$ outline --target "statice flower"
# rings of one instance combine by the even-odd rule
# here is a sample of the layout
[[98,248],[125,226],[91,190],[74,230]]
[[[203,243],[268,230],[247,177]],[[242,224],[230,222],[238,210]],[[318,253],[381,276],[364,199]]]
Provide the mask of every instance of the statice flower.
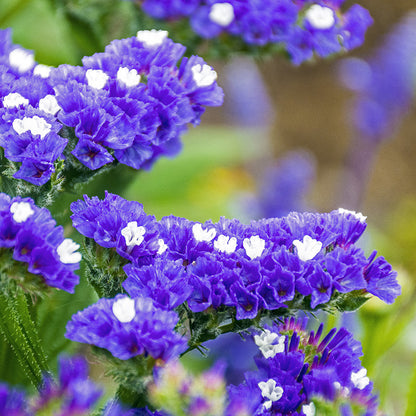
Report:
[[117,161],[137,169],[148,168],[162,155],[172,156],[181,149],[180,135],[187,130],[187,124],[198,125],[206,106],[222,105],[223,93],[216,81],[217,73],[198,56],[181,59],[186,48],[169,40],[165,31],[139,31],[136,37],[114,41],[106,47],[105,51],[83,59],[83,66],[60,65],[57,69],[35,64],[32,52],[11,43],[10,30],[2,30],[0,34],[2,45],[0,52],[0,145],[4,150],[5,157],[17,164],[13,176],[39,186],[45,184],[56,170],[58,160],[64,160],[68,163],[80,163],[77,169],[85,167],[92,171]]
[[111,42],[103,52],[84,58],[82,67],[73,67],[64,65],[52,71],[51,76],[56,93],[57,101],[62,109],[58,116],[62,123],[73,128],[78,139],[72,154],[83,164],[93,170],[111,162],[115,159],[136,169],[148,167],[161,155],[174,155],[180,148],[180,136],[186,129],[187,123],[198,124],[206,106],[217,106],[222,104],[223,94],[216,81],[217,73],[200,58],[195,56],[181,60],[186,48],[169,40],[167,31],[138,31],[136,37]]
[[[382,257],[375,258],[375,252],[367,259],[362,249],[355,244],[366,228],[365,218],[362,214],[342,209],[323,214],[293,212],[285,217],[254,221],[247,225],[235,220],[222,219],[217,223],[208,221],[203,224],[172,216],[165,217],[158,221],[149,221],[141,207],[137,208],[138,215],[132,227],[131,223],[137,204],[108,193],[103,201],[96,198],[76,202],[71,205],[73,225],[82,233],[102,245],[100,238],[103,233],[112,236],[112,244],[103,246],[116,248],[130,263],[124,267],[127,277],[123,284],[124,289],[133,297],[142,293],[153,299],[160,308],[170,310],[185,302],[193,312],[202,312],[209,308],[235,307],[236,319],[253,319],[262,311],[284,310],[289,307],[308,308],[314,309],[333,301],[335,306],[340,308],[347,295],[365,297],[368,292],[391,304],[400,293],[400,287],[396,279],[397,274]],[[127,217],[122,221],[101,221],[110,203],[115,217]],[[122,243],[126,244],[134,240],[134,250],[129,253],[118,249]],[[147,249],[150,243],[144,239],[148,233],[152,241],[153,252]]]
[[6,384],[0,383],[0,415],[17,416],[30,416],[30,415],[27,409],[27,403],[26,398],[24,392],[14,389],[9,388]]
[[380,48],[367,60],[352,58],[343,62],[341,69],[341,75],[344,82],[347,86],[356,91],[357,95],[353,104],[353,109],[354,124],[363,139],[378,142],[387,139],[393,135],[403,117],[409,110],[415,95],[414,80],[414,70],[416,63],[416,13],[412,12],[400,21],[387,36]]
[[118,295],[113,299],[102,298],[94,304],[74,315],[67,325],[65,337],[74,341],[91,344],[108,350],[116,357],[124,361],[135,356],[145,354],[150,356],[156,360],[160,359],[166,361],[177,356],[187,348],[187,341],[175,331],[175,327],[178,322],[178,317],[175,312],[163,310],[155,306],[153,299],[146,297],[131,298],[125,295]]
[[260,47],[277,45],[288,53],[293,63],[297,64],[310,59],[315,55],[324,57],[357,47],[362,44],[367,27],[371,24],[372,20],[367,10],[358,5],[354,5],[345,13],[340,10],[344,0],[327,0],[319,1],[269,0],[265,1],[251,0],[242,2],[238,0],[196,0],[189,2],[184,6],[183,1],[173,0],[145,0],[142,6],[144,11],[153,17],[159,19],[173,20],[187,18],[193,31],[201,37],[209,39],[220,37],[229,36],[234,40],[239,40],[250,46]]
[[289,415],[310,416],[319,415],[328,403],[342,415],[364,415],[369,416],[377,414],[377,398],[372,392],[372,384],[367,375],[366,369],[362,366],[359,358],[362,354],[361,346],[344,327],[337,331],[334,327],[324,338],[322,337],[323,323],[316,332],[306,330],[305,321],[296,321],[292,318],[281,324],[274,324],[253,337],[260,351],[255,359],[258,371],[245,373],[245,382],[238,387],[233,386],[229,389],[230,405],[226,414],[231,416],[237,401],[241,408],[251,415]]
[[93,382],[89,378],[89,371],[87,362],[83,357],[79,356],[70,357],[64,356],[60,356],[58,363],[58,380],[56,381],[49,376],[44,377],[42,388],[39,393],[39,397],[34,402],[33,407],[33,414],[41,413],[43,409],[47,409],[53,404],[59,403],[59,411],[55,414],[60,416],[79,415],[89,415],[102,394],[102,390]]
[[27,263],[27,271],[26,276],[9,274],[14,278],[19,279],[18,283],[24,285],[31,281],[35,275],[48,285],[73,293],[75,287],[79,281],[79,277],[73,272],[80,267],[81,255],[78,251],[79,245],[70,239],[64,237],[62,226],[57,226],[48,209],[37,207],[32,199],[19,197],[11,198],[6,194],[0,192],[0,251],[5,252],[12,263],[3,264],[9,271],[16,267],[22,262]]

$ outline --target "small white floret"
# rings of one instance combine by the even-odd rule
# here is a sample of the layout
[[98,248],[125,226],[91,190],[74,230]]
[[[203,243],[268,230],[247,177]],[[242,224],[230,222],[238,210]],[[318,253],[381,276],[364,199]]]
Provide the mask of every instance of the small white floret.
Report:
[[159,254],[159,255],[164,253],[168,248],[168,247],[165,243],[163,239],[158,239],[159,248],[158,249],[157,254]]
[[22,223],[26,221],[28,218],[34,214],[34,211],[31,206],[30,203],[26,202],[14,202],[10,207],[10,211],[13,215],[13,220],[18,223]]
[[42,140],[51,130],[52,125],[45,121],[47,120],[37,116],[32,117],[25,117],[22,119],[15,119],[12,124],[13,129],[19,134],[21,134],[25,132],[30,131],[32,135],[40,135]]
[[214,248],[220,252],[224,252],[228,254],[235,252],[237,245],[237,241],[236,237],[232,237],[226,236],[222,234],[218,236],[217,240],[214,241]]
[[216,234],[216,229],[212,228],[203,229],[201,223],[197,223],[193,225],[192,229],[193,235],[196,241],[201,242],[205,241],[207,242],[211,241],[215,238]]
[[39,100],[39,108],[40,110],[52,115],[55,115],[61,108],[58,103],[55,96],[53,95],[46,95],[46,96]]
[[235,16],[233,6],[229,3],[216,3],[212,5],[209,15],[210,20],[219,25],[225,27],[229,25],[233,21]]
[[297,240],[293,240],[293,244],[297,249],[297,254],[299,258],[303,261],[311,260],[319,253],[322,247],[322,243],[314,239],[307,235],[304,235],[303,241]]
[[141,77],[138,73],[136,69],[132,69],[130,70],[126,67],[120,67],[117,72],[117,80],[124,84],[128,87],[132,87],[136,86],[140,84]]
[[121,233],[125,240],[127,247],[132,247],[140,245],[143,242],[146,231],[145,227],[141,226],[138,226],[136,221],[133,221],[128,223],[126,227],[121,230]]
[[20,48],[16,48],[9,53],[9,62],[12,67],[16,69],[21,73],[27,72],[34,67],[35,63],[34,56],[32,52]]
[[16,93],[10,93],[3,98],[3,106],[6,108],[16,108],[20,106],[21,105],[25,106],[29,104],[29,100],[21,95],[21,94],[14,92]]
[[212,85],[216,80],[217,79],[217,75],[216,71],[212,69],[209,65],[205,64],[203,66],[199,64],[195,64],[191,69],[193,75],[193,79],[199,88],[200,87],[204,87]]
[[81,262],[82,257],[81,253],[77,252],[80,246],[71,239],[68,238],[63,240],[63,241],[57,248],[57,252],[61,262],[65,264],[72,264]]
[[251,238],[245,238],[243,241],[243,246],[248,257],[252,260],[256,258],[261,256],[264,250],[265,246],[265,240],[262,239],[257,235],[253,236],[249,237]]
[[[274,333],[267,329],[266,329],[260,334],[254,336],[254,340],[256,344],[259,348],[265,358],[272,358],[278,353],[284,352],[285,348],[285,335],[280,336],[276,333]],[[277,340],[277,343],[274,342]]]
[[86,74],[87,82],[89,86],[95,89],[103,89],[109,78],[109,76],[103,71],[99,69],[95,70],[96,69],[87,69]]
[[123,297],[114,302],[112,309],[113,313],[118,320],[122,323],[126,323],[130,322],[135,318],[136,314],[135,304],[135,300],[128,297]]
[[366,376],[367,372],[367,371],[364,367],[357,372],[352,372],[351,375],[351,380],[352,382],[355,387],[361,390],[365,388],[370,382],[369,378]]
[[267,399],[269,400],[262,404],[266,409],[270,409],[272,406],[273,402],[279,401],[282,396],[284,391],[283,390],[280,386],[276,386],[276,382],[274,379],[270,379],[266,382],[260,382],[259,381],[258,386],[261,390],[262,396]]
[[350,214],[352,215],[362,223],[363,223],[366,221],[367,217],[362,214],[361,212],[357,212],[352,210],[348,210],[343,208],[339,208],[338,211],[339,213],[344,214]]
[[302,411],[305,415],[306,416],[315,416],[316,410],[316,408],[313,402],[309,402],[311,403],[302,406]]
[[138,31],[136,36],[139,41],[143,43],[145,47],[150,48],[157,47],[161,45],[167,37],[168,36],[168,32],[163,30],[159,30],[151,29],[153,30],[148,30]]
[[37,64],[39,65],[36,65],[33,71],[33,74],[42,77],[40,78],[45,78],[45,79],[49,77],[51,72],[52,68],[53,67],[41,64]]
[[323,6],[317,4],[313,4],[306,12],[305,17],[314,28],[320,30],[324,30],[329,29],[333,27],[335,23],[335,16],[334,12],[331,8]]

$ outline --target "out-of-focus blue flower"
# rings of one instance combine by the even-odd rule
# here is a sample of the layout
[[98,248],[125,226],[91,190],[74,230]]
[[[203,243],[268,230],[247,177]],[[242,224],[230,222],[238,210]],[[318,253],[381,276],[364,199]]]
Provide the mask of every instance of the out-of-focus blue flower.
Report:
[[154,18],[170,20],[180,19],[184,17],[188,18],[193,31],[203,38],[211,39],[217,37],[228,35],[239,38],[249,45],[262,46],[277,43],[288,52],[292,61],[296,65],[310,59],[315,55],[324,57],[357,47],[363,43],[365,33],[372,20],[367,10],[358,5],[354,5],[343,14],[340,9],[344,1],[337,1],[325,0],[317,2],[311,1],[277,0],[250,0],[246,1],[234,0],[210,0],[188,1],[186,6],[183,6],[184,1],[172,0],[145,0],[143,4],[143,10]]
[[88,370],[88,365],[84,358],[80,356],[69,357],[61,356],[58,363],[58,383],[49,376],[45,377],[42,388],[39,393],[39,398],[35,401],[33,406],[35,414],[47,408],[52,403],[60,402],[59,414],[63,416],[70,415],[85,415],[90,414],[98,400],[102,394],[102,389],[89,379]]
[[320,404],[324,402],[342,403],[353,404],[359,415],[377,415],[377,398],[372,393],[372,384],[366,374],[366,369],[362,367],[359,357],[362,355],[361,346],[346,329],[342,328],[338,331],[334,328],[322,339],[323,324],[321,324],[316,333],[306,331],[304,322],[297,322],[292,318],[279,325],[275,324],[253,337],[261,352],[255,359],[258,371],[245,373],[245,383],[237,387],[233,386],[229,390],[230,404],[226,414],[231,416],[237,403],[240,402],[240,414],[261,415],[281,415],[292,414],[306,416],[320,414]]
[[31,416],[29,412],[28,413],[26,398],[24,392],[14,389],[9,388],[6,384],[0,383],[0,414],[10,416]]
[[74,341],[91,344],[107,349],[116,357],[123,360],[139,355],[145,354],[157,359],[165,361],[176,357],[186,349],[187,345],[186,339],[179,335],[174,329],[179,320],[176,312],[163,310],[155,306],[151,298],[142,297],[130,298],[124,295],[119,295],[112,299],[103,299],[74,315],[67,325],[66,337]]
[[345,85],[358,93],[353,104],[353,115],[355,126],[359,132],[362,139],[378,142],[392,137],[404,115],[408,112],[415,95],[416,38],[416,14],[413,12],[408,15],[395,27],[372,57],[367,60],[351,58],[344,61],[341,68],[341,77]]
[[[362,214],[340,209],[327,214],[301,213],[292,212],[286,217],[264,219],[245,225],[237,220],[221,219],[217,224],[209,220],[203,224],[172,216],[166,217],[157,222],[148,218],[139,203],[136,212],[133,208],[137,203],[126,201],[115,195],[107,194],[103,202],[96,198],[76,202],[72,205],[74,226],[82,233],[106,247],[120,247],[129,246],[130,251],[117,250],[120,254],[132,262],[124,268],[128,276],[123,286],[131,296],[136,296],[142,291],[165,309],[173,308],[186,301],[192,312],[201,312],[210,307],[217,309],[222,306],[236,307],[236,319],[254,319],[262,309],[271,310],[288,307],[295,296],[300,295],[308,299],[312,308],[330,301],[334,295],[359,290],[362,294],[371,293],[390,303],[401,293],[395,273],[384,259],[366,258],[362,249],[354,245],[366,228],[365,218]],[[116,214],[109,216],[109,205]],[[109,235],[113,237],[102,239],[102,235]],[[146,240],[147,229],[151,240]]]
[[10,251],[10,255],[17,261],[28,263],[28,272],[40,276],[47,285],[73,293],[75,287],[79,281],[79,277],[73,272],[80,267],[81,255],[78,251],[79,245],[69,239],[64,238],[62,226],[56,227],[56,223],[47,209],[37,207],[31,198],[10,197],[4,193],[0,193],[0,246]]

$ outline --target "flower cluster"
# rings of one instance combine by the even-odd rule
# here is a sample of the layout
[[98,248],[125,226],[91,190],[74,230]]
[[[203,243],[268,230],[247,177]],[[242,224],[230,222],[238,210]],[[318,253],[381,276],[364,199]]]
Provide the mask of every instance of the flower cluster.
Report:
[[298,64],[312,58],[314,54],[324,57],[360,46],[363,42],[365,33],[372,20],[367,10],[358,5],[354,5],[345,14],[340,11],[344,0],[325,0],[317,1],[303,0],[299,1],[289,0],[267,0],[262,1],[254,0],[245,1],[235,0],[194,0],[190,1],[166,0],[145,0],[142,6],[143,10],[154,18],[171,20],[187,17],[193,30],[201,37],[210,39],[225,34],[240,38],[248,45],[262,46],[270,44],[277,44],[289,54],[293,63]]
[[413,12],[407,16],[393,29],[374,56],[367,61],[356,58],[347,59],[343,64],[341,73],[344,83],[358,93],[354,104],[354,123],[363,139],[379,142],[390,137],[404,115],[408,111],[415,96],[414,87],[414,68],[416,60],[416,13]]
[[28,400],[25,395],[25,393],[10,389],[5,385],[0,385],[0,414],[11,416],[31,416],[39,414],[46,414],[52,407],[54,410],[54,415],[65,416],[74,415],[85,416],[90,415],[102,393],[101,389],[94,383],[88,379],[88,365],[84,358],[79,356],[69,357],[63,356],[59,358],[58,367],[58,382],[52,379],[50,375],[44,377],[42,385],[38,395]]
[[[80,246],[68,238],[64,238],[62,226],[57,226],[49,211],[45,208],[40,208],[35,205],[32,199],[19,197],[11,198],[4,193],[0,193],[0,253],[5,253],[7,258],[3,260],[0,270],[5,266],[8,271],[12,270],[8,260],[28,263],[28,270],[30,274],[40,276],[47,285],[73,293],[75,287],[79,281],[79,277],[73,272],[80,267],[81,255],[77,250]],[[19,274],[16,278],[22,278]]]
[[334,327],[321,341],[323,323],[318,330],[309,332],[305,328],[305,322],[296,322],[293,318],[279,325],[275,324],[254,337],[255,342],[261,352],[255,359],[258,371],[245,373],[245,383],[230,388],[230,404],[226,415],[287,415],[310,416],[319,415],[326,408],[325,403],[332,402],[332,408],[337,409],[340,415],[357,415],[376,416],[377,412],[377,397],[372,394],[372,384],[366,374],[366,369],[362,367],[359,357],[362,355],[361,346],[344,327],[337,331]]
[[177,356],[187,348],[187,341],[173,330],[178,322],[178,315],[173,311],[166,311],[155,306],[152,299],[144,297],[136,297],[132,299],[124,295],[119,295],[112,299],[103,299],[74,315],[67,325],[66,337],[74,341],[91,344],[108,350],[116,357],[124,361],[135,356],[145,354],[157,359],[165,361]]
[[4,148],[6,158],[22,164],[14,177],[23,179],[39,186],[48,181],[55,169],[55,162],[62,157],[66,146],[78,162],[93,171],[115,160],[137,169],[148,167],[161,155],[174,155],[180,148],[180,136],[186,129],[187,123],[198,124],[206,106],[217,106],[222,104],[223,94],[216,81],[217,73],[199,57],[194,56],[180,60],[186,48],[171,41],[164,31],[139,31],[136,37],[114,41],[106,47],[105,52],[83,58],[83,67],[64,65],[54,69],[35,64],[32,53],[12,44],[9,30],[0,31],[1,48],[0,53],[0,75],[1,79],[0,98],[0,146]]
[[341,209],[327,214],[291,213],[287,217],[258,220],[245,225],[236,220],[221,219],[218,223],[207,222],[203,224],[172,216],[166,217],[159,221],[145,214],[140,203],[127,201],[115,195],[107,194],[104,200],[85,197],[85,201],[77,201],[71,205],[73,225],[81,233],[107,248],[113,248],[132,263],[123,267],[128,277],[122,285],[131,296],[143,295],[152,298],[160,308],[171,310],[186,301],[192,312],[201,312],[210,307],[216,309],[222,306],[236,307],[236,319],[254,319],[261,310],[274,310],[291,306],[292,301],[305,300],[311,309],[330,302],[336,295],[356,291],[362,294],[370,293],[391,304],[401,291],[396,279],[396,274],[382,256],[375,259],[375,251],[368,259],[355,244],[366,228],[365,217],[357,213]]

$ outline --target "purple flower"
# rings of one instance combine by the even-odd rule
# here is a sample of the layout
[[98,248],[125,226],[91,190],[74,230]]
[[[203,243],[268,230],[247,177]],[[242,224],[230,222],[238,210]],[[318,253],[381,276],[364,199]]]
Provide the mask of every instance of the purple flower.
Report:
[[14,389],[10,389],[6,384],[0,383],[0,414],[4,415],[13,416],[30,416],[27,407],[26,398],[24,393],[18,390]]
[[[377,143],[392,137],[403,117],[410,108],[414,95],[414,75],[412,63],[416,52],[416,33],[415,29],[416,17],[415,13],[410,13],[388,34],[381,47],[367,60],[353,58],[345,61],[341,69],[341,76],[346,85],[357,92],[353,105],[353,120],[356,127],[363,139],[370,140]],[[352,16],[349,25],[355,25],[359,15],[355,20]]]
[[138,355],[147,354],[156,359],[168,360],[177,356],[185,350],[187,346],[186,340],[173,330],[178,322],[178,317],[175,312],[163,310],[155,306],[152,299],[143,297],[130,298],[124,295],[119,295],[112,299],[103,299],[74,315],[67,325],[66,337],[74,341],[91,344],[107,349],[117,358],[125,360]]
[[265,328],[264,331],[253,337],[261,352],[255,359],[258,371],[245,373],[245,383],[237,387],[232,386],[229,390],[230,401],[227,414],[235,407],[238,396],[242,402],[237,410],[255,415],[280,415],[284,414],[313,415],[321,402],[332,402],[338,408],[337,402],[354,404],[360,415],[377,415],[377,398],[372,393],[372,384],[366,374],[366,370],[361,365],[359,357],[362,355],[361,346],[346,329],[342,328],[338,331],[334,328],[321,340],[323,325],[319,327],[316,333],[305,330],[305,322],[297,322],[292,318],[279,325]]
[[[131,296],[143,295],[150,297],[165,309],[173,309],[186,302],[192,312],[201,312],[211,307],[217,309],[224,306],[235,309],[237,319],[253,319],[263,310],[274,310],[289,307],[296,296],[300,295],[306,298],[312,309],[330,302],[335,297],[355,291],[369,292],[391,302],[399,293],[399,286],[389,265],[379,260],[373,264],[355,244],[366,228],[365,217],[361,214],[341,209],[326,214],[302,213],[293,212],[282,218],[271,218],[252,222],[246,226],[237,220],[220,219],[218,223],[208,221],[203,224],[172,216],[163,218],[158,222],[144,213],[141,204],[127,201],[115,195],[107,194],[103,201],[93,198],[73,203],[73,224],[80,232],[105,247],[116,247],[118,252],[132,263],[124,267],[128,277],[123,286]],[[382,286],[389,288],[383,291]]]
[[73,272],[80,267],[81,254],[77,251],[80,246],[69,239],[64,239],[63,230],[61,226],[56,227],[56,223],[47,209],[37,207],[31,198],[10,197],[4,193],[0,193],[0,246],[8,249],[14,260],[28,263],[28,272],[39,276],[48,285],[73,293],[75,287],[79,281],[79,277]]

